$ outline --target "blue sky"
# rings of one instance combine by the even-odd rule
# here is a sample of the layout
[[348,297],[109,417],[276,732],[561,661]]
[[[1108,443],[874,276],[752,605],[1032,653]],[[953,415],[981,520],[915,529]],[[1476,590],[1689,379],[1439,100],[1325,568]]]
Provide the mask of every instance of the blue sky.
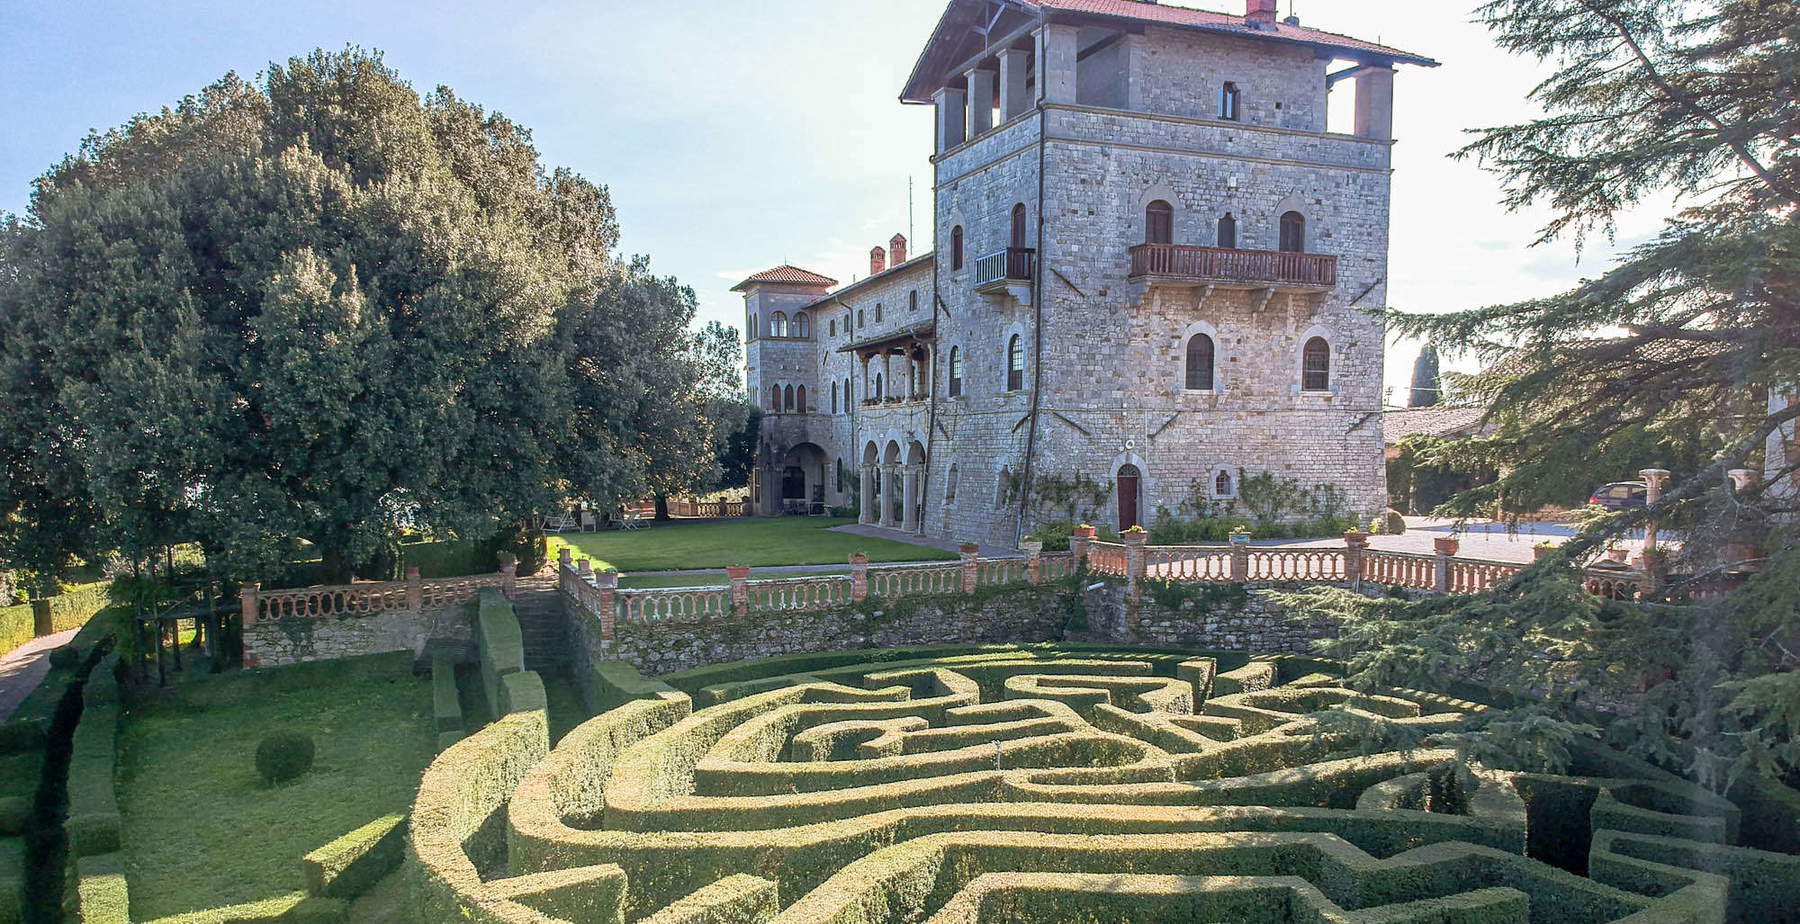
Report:
[[[319,47],[376,47],[421,92],[440,83],[531,128],[546,164],[567,166],[610,188],[624,227],[624,247],[696,289],[703,317],[739,324],[741,303],[728,288],[747,273],[787,261],[845,280],[866,269],[867,249],[907,226],[907,181],[914,180],[917,237],[930,235],[930,110],[897,104],[897,94],[943,5],[942,0],[790,0],[643,2],[380,2],[161,0],[5,0],[0,16],[0,125],[0,210],[24,211],[32,179],[77,146],[84,133],[178,101],[231,69],[250,77],[275,61]],[[1390,303],[1404,310],[1445,311],[1547,294],[1604,268],[1604,240],[1578,261],[1572,242],[1527,249],[1543,214],[1508,214],[1496,205],[1499,183],[1477,166],[1445,157],[1466,140],[1462,129],[1530,116],[1525,94],[1542,74],[1537,63],[1498,51],[1468,13],[1476,1],[1293,0],[1304,23],[1420,52],[1445,63],[1438,69],[1404,68],[1398,80]],[[1388,382],[1403,386],[1417,346],[1397,343],[1390,349]],[[1641,239],[1655,224],[1643,215],[1621,223],[1620,240]],[[1187,0],[1187,5],[1238,12],[1243,0]]]

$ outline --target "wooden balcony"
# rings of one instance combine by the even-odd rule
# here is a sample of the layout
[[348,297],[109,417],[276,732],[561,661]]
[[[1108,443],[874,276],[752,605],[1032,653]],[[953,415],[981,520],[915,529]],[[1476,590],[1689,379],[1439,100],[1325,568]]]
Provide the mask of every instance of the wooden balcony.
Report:
[[1033,275],[1035,250],[1027,248],[1009,248],[980,256],[975,259],[974,286],[977,291],[986,294],[1003,294],[1010,287],[1029,286]]
[[1160,284],[1259,290],[1289,293],[1317,293],[1331,290],[1336,284],[1338,257],[1334,255],[1250,250],[1171,244],[1141,244],[1131,248],[1131,280]]

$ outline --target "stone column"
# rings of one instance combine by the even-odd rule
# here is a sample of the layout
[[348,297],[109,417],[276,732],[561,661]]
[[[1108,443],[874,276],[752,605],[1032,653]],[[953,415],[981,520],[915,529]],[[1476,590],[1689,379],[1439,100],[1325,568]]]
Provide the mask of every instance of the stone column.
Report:
[[864,602],[868,596],[868,558],[866,554],[856,553],[849,557],[851,581],[851,602]]
[[258,614],[258,597],[260,589],[260,582],[245,582],[240,589],[240,608],[242,627],[247,628],[256,625]]
[[741,617],[747,613],[748,597],[747,585],[750,568],[746,566],[727,566],[727,573],[730,589],[730,596],[734,615]]
[[602,641],[609,641],[614,638],[617,618],[617,588],[620,574],[610,570],[598,573],[595,584],[598,590],[599,614]]
[[1043,542],[1035,540],[1025,540],[1020,542],[1020,549],[1025,553],[1027,561],[1026,570],[1027,583],[1032,584],[1037,584],[1041,582],[1041,557]]
[[899,528],[900,522],[895,519],[893,509],[895,500],[900,500],[904,505],[902,468],[897,464],[891,464],[884,467],[882,481],[882,525],[892,528]]
[[501,578],[501,590],[504,597],[510,599],[515,596],[516,584],[516,563],[509,563],[501,564],[500,570]]
[[1031,107],[1026,78],[1031,54],[1028,50],[1010,49],[998,54],[999,61],[1001,116],[1002,123],[1021,115]]
[[1078,525],[1071,531],[1070,548],[1073,559],[1073,568],[1078,571],[1086,565],[1089,546],[1094,537],[1096,532],[1095,528],[1089,525]]
[[[1646,483],[1646,504],[1651,507],[1660,502],[1664,485],[1671,474],[1668,470],[1658,469],[1644,469],[1639,473]],[[1643,549],[1644,553],[1653,553],[1657,547],[1658,523],[1652,518],[1646,523]]]
[[419,567],[409,565],[405,570],[406,596],[406,610],[416,613],[422,609],[422,585]]
[[883,352],[883,373],[884,385],[883,398],[893,397],[896,393],[893,366],[893,359],[894,353],[891,349]]
[[1451,589],[1450,566],[1460,547],[1460,540],[1452,536],[1434,537],[1433,543],[1436,556],[1434,574],[1434,589],[1440,593],[1449,593]]
[[1353,75],[1356,83],[1354,129],[1355,135],[1376,140],[1391,140],[1393,132],[1393,97],[1394,71],[1392,66],[1371,66],[1360,67]]
[[1038,80],[1040,96],[1047,102],[1073,104],[1077,101],[1076,84],[1078,46],[1078,26],[1066,24],[1048,24],[1038,31]]
[[903,506],[902,528],[909,533],[918,533],[922,531],[919,514],[919,503],[920,465],[909,465],[904,468],[903,494]]
[[966,137],[966,95],[964,90],[945,87],[934,94],[934,106],[937,118],[938,154],[962,144]]
[[585,558],[578,561],[577,566],[578,577],[585,583],[593,583],[593,574],[591,560]]
[[1231,581],[1235,583],[1246,583],[1249,578],[1249,545],[1250,537],[1248,533],[1238,533],[1234,532],[1229,535],[1231,556],[1230,567]]
[[1362,575],[1363,554],[1368,544],[1368,533],[1352,530],[1344,533],[1345,549],[1345,581],[1353,588],[1360,588]]
[[1124,546],[1127,584],[1127,599],[1134,603],[1140,600],[1142,595],[1142,586],[1146,576],[1146,563],[1145,548],[1149,534],[1141,529],[1134,529],[1121,533],[1121,541]]
[[861,467],[860,504],[859,524],[874,524],[878,519],[877,498],[875,490],[876,474],[876,466],[869,464],[865,464]]
[[963,542],[959,548],[962,592],[966,594],[974,594],[978,583],[978,572],[979,544],[971,542]]
[[572,555],[569,546],[564,546],[559,549],[558,556],[558,562],[559,568],[568,568],[572,566]]
[[993,128],[993,105],[995,90],[995,71],[983,68],[974,68],[966,72],[968,89],[967,104],[969,120],[968,138],[975,139]]

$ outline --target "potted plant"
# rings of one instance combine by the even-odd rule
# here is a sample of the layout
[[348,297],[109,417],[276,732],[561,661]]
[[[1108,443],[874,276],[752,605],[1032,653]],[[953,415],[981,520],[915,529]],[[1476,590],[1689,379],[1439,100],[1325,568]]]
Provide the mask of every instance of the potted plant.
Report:
[[1453,556],[1457,553],[1460,547],[1460,540],[1453,536],[1441,536],[1433,538],[1433,546],[1437,554]]
[[1540,561],[1547,557],[1556,550],[1558,546],[1547,541],[1541,541],[1534,544],[1532,548],[1533,550],[1534,561]]
[[971,540],[962,540],[959,546],[959,550],[962,554],[969,555],[974,555],[979,553],[979,544]]
[[1242,527],[1238,527],[1231,530],[1228,536],[1229,542],[1234,545],[1247,545],[1251,539],[1251,535],[1250,531]]

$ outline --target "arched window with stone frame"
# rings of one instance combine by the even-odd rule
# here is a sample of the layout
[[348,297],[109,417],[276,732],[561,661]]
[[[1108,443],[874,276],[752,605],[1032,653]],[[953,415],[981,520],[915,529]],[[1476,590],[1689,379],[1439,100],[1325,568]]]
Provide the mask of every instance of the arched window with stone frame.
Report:
[[835,415],[839,412],[839,387],[838,383],[834,381],[831,387],[831,413]]
[[809,315],[804,312],[799,312],[794,315],[792,325],[792,336],[799,338],[805,338],[811,336]]
[[1324,392],[1330,390],[1331,372],[1331,348],[1329,343],[1324,337],[1316,336],[1309,339],[1304,345],[1302,357],[1302,390],[1309,392]]
[[1219,469],[1215,475],[1213,485],[1214,496],[1220,498],[1236,498],[1236,487],[1233,477],[1227,469]]
[[1238,245],[1237,221],[1233,213],[1227,212],[1217,221],[1216,246],[1223,249],[1236,249]]
[[1173,244],[1173,208],[1169,202],[1159,199],[1149,203],[1145,210],[1145,233],[1144,244]]
[[1021,334],[1014,334],[1008,339],[1006,374],[1006,391],[1017,391],[1022,390],[1025,364],[1024,351]]
[[782,312],[775,312],[771,317],[770,336],[776,338],[787,338],[789,328],[787,315]]
[[1227,81],[1222,84],[1219,96],[1219,115],[1221,119],[1236,121],[1240,119],[1240,111],[1241,95],[1238,86],[1233,82]]
[[916,312],[919,306],[919,293],[917,289],[909,290],[908,299],[908,309],[909,313]]
[[770,385],[770,398],[768,409],[773,412],[780,412],[782,409],[782,390],[779,384]]
[[799,413],[808,413],[807,392],[805,385],[801,385],[796,388],[796,407]]
[[946,482],[945,502],[954,502],[956,498],[959,476],[959,470],[956,463],[952,462],[948,470]]
[[959,346],[951,346],[948,363],[949,369],[948,394],[951,398],[962,396],[964,383],[962,354]]
[[963,269],[964,260],[964,235],[962,226],[958,225],[953,228],[950,236],[951,240],[951,269],[955,271]]
[[783,410],[790,412],[795,411],[795,394],[793,385],[789,385],[785,387],[783,395]]
[[1205,333],[1194,333],[1187,342],[1185,360],[1185,389],[1192,391],[1214,391],[1215,373],[1216,346],[1212,337]]
[[1278,249],[1283,252],[1300,253],[1305,252],[1306,243],[1305,216],[1298,211],[1289,211],[1280,216]]

